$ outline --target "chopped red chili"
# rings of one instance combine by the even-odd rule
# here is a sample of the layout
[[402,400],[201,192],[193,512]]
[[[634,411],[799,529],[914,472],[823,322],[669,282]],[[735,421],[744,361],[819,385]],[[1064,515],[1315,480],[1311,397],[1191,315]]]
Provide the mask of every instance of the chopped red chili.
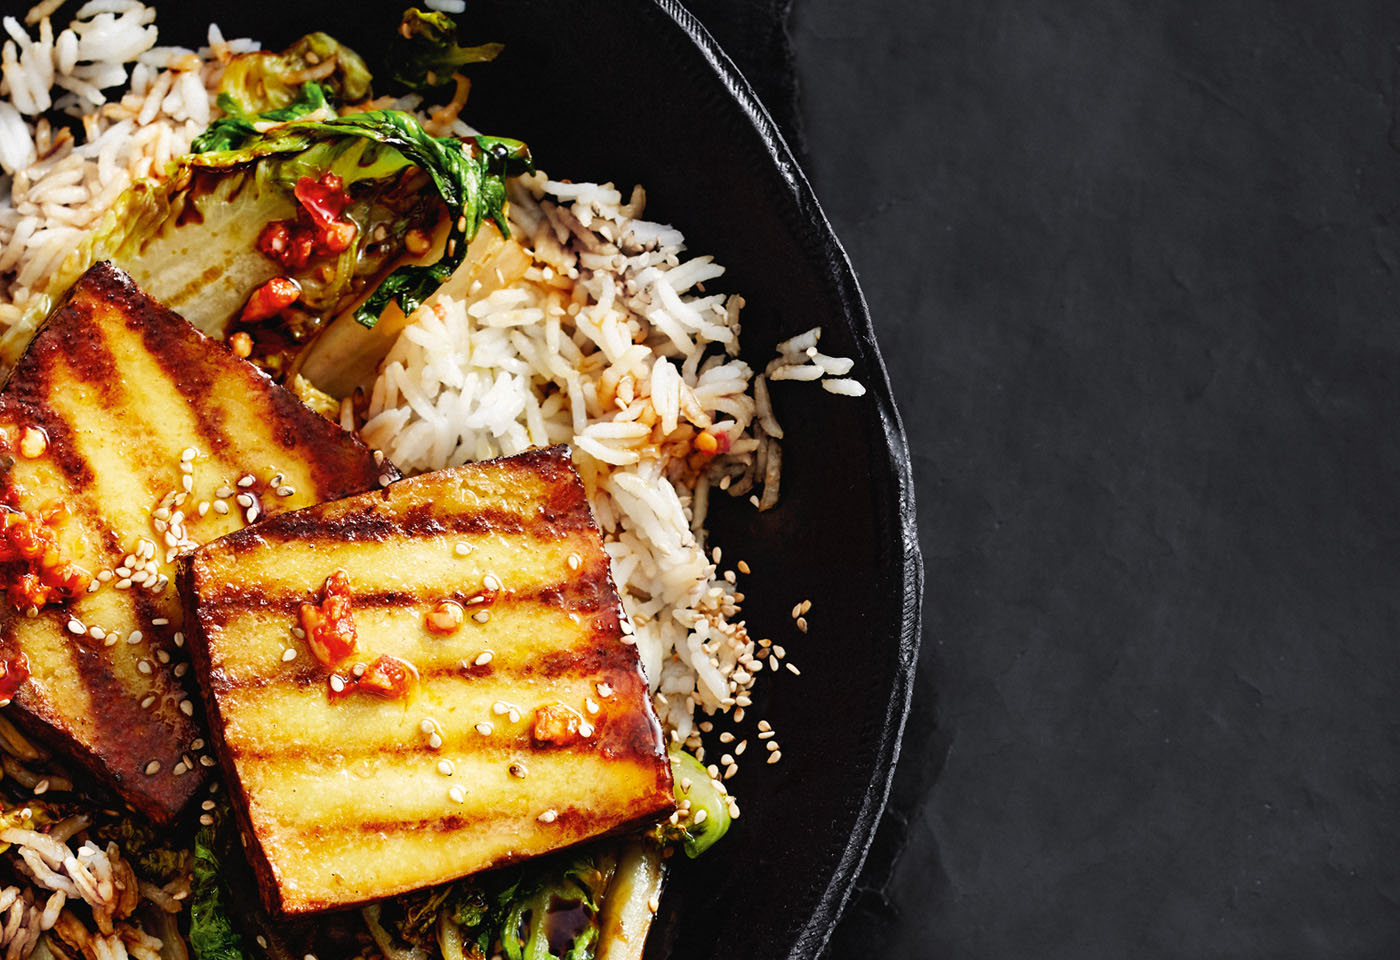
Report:
[[250,296],[240,317],[240,322],[249,323],[264,320],[276,315],[297,300],[300,295],[300,288],[296,281],[286,277],[276,277],[257,288]]
[[300,206],[296,218],[269,223],[260,234],[257,243],[259,251],[289,269],[303,269],[314,255],[338,254],[348,248],[353,241],[358,229],[353,221],[342,217],[349,200],[340,177],[327,172],[318,179],[307,176],[301,177],[292,191]]
[[0,705],[5,705],[9,703],[20,687],[30,677],[30,669],[26,654],[22,652],[13,660],[0,660]]
[[418,675],[413,665],[401,659],[387,655],[380,655],[355,682],[356,688],[386,699],[397,699],[406,695],[416,683]]
[[347,573],[342,569],[334,572],[326,579],[320,604],[302,603],[300,607],[300,620],[306,635],[306,641],[314,657],[324,666],[333,668],[355,652],[357,636],[351,612],[351,602]]
[[67,507],[59,501],[49,501],[36,512],[0,507],[0,568],[7,586],[6,591],[9,602],[19,611],[73,599],[91,583],[91,574],[71,562],[63,550],[54,527],[56,521],[67,514]]

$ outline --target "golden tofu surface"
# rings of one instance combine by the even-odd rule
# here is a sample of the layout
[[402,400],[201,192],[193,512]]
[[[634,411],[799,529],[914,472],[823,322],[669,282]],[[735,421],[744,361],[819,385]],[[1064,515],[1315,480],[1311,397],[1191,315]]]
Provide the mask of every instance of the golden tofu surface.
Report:
[[[566,448],[557,447],[398,481],[385,489],[280,516],[195,550],[182,565],[194,656],[230,789],[268,907],[298,914],[366,903],[659,819],[673,810],[670,768],[635,646],[628,641],[602,542]],[[299,616],[303,604],[318,602],[336,571],[344,571],[356,637],[354,652],[330,664],[316,657]],[[417,680],[399,697],[368,692],[355,680],[383,656],[408,664]],[[432,619],[445,603],[458,606],[461,618]]]
[[64,558],[92,578],[92,587],[28,615],[7,597],[0,615],[0,646],[7,661],[23,653],[32,672],[5,714],[71,756],[135,808],[161,822],[173,817],[198,788],[213,760],[197,715],[198,696],[184,647],[183,607],[174,585],[176,555],[258,519],[375,487],[381,474],[398,475],[358,441],[313,412],[254,368],[142,293],[125,274],[105,263],[90,268],[38,332],[0,391],[0,426],[12,439],[43,432],[42,453],[28,457],[22,438],[5,454],[0,479],[11,509],[33,512],[53,503],[64,507],[52,526]]

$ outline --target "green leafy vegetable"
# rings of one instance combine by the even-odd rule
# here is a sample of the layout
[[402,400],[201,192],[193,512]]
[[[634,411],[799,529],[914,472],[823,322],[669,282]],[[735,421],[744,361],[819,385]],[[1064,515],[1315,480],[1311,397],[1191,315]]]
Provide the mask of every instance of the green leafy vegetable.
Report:
[[308,80],[294,100],[285,106],[253,115],[243,114],[239,102],[229,94],[218,94],[218,105],[225,115],[216,120],[202,133],[191,142],[191,152],[196,153],[237,149],[258,135],[254,124],[260,122],[284,122],[301,118],[327,108],[327,88]]
[[390,79],[412,90],[421,91],[448,86],[453,82],[453,74],[465,65],[493,60],[504,49],[500,43],[487,43],[474,46],[462,46],[457,43],[457,27],[450,16],[440,12],[426,12],[413,7],[404,12],[397,40],[391,47],[387,58]]
[[322,87],[325,98],[338,104],[351,104],[364,100],[370,93],[371,75],[362,58],[354,51],[323,32],[315,32],[304,36],[281,53],[258,51],[235,56],[226,67],[219,84],[220,108],[243,117],[257,116],[286,108],[302,95],[308,82]]
[[186,869],[185,853],[171,842],[174,838],[167,832],[159,831],[138,817],[123,816],[109,822],[99,822],[90,829],[90,833],[104,844],[115,841],[120,847],[123,857],[131,863],[138,874],[144,879],[163,885],[173,880]]
[[231,831],[224,826],[224,816],[216,816],[214,825],[201,827],[195,838],[193,875],[189,910],[190,926],[188,940],[194,960],[245,960],[241,937],[234,926],[227,906],[229,894],[221,879],[221,858],[228,858]]
[[[668,840],[679,841],[688,857],[698,857],[724,836],[730,826],[731,818],[728,805],[717,784],[706,769],[695,757],[673,744],[669,753],[677,802],[683,808],[688,810],[675,827],[665,829],[663,833]],[[702,821],[697,823],[696,818],[701,809],[706,813]]]

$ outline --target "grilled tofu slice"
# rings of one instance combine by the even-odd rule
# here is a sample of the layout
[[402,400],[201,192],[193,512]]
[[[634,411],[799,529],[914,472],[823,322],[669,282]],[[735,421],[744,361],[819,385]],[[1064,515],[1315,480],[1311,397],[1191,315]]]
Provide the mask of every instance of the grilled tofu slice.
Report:
[[[183,644],[183,606],[176,593],[174,555],[258,518],[368,489],[397,474],[362,444],[140,291],[128,276],[106,264],[97,264],[82,277],[36,335],[0,391],[0,431],[12,441],[0,479],[9,507],[32,513],[48,502],[66,508],[51,524],[62,560],[91,575],[96,586],[25,616],[7,596],[0,617],[0,645],[7,663],[24,654],[33,676],[19,690],[7,715],[76,759],[135,808],[160,822],[174,816],[198,787],[212,759],[203,746]],[[11,595],[18,584],[13,563],[5,568]]]
[[[637,653],[624,628],[607,556],[566,447],[556,447],[399,481],[380,491],[283,515],[203,546],[181,564],[193,654],[226,775],[269,909],[298,914],[360,904],[539,854],[664,816],[673,809],[670,768]],[[345,573],[357,648],[333,669],[318,660],[299,614],[304,603],[318,604],[339,571]],[[377,697],[355,680],[387,655],[408,666],[417,679],[403,696]],[[458,629],[438,606],[449,600],[464,612]]]

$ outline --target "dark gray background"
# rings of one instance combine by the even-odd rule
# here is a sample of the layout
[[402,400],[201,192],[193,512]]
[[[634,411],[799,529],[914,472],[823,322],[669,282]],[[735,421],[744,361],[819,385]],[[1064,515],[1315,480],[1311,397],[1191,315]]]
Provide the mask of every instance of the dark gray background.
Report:
[[695,2],[789,130],[801,129],[810,177],[863,280],[913,448],[928,585],[919,685],[889,810],[830,957],[1400,957],[1400,508],[1400,429],[1400,155],[1395,144],[1400,8],[1392,3],[953,2],[796,0],[789,21],[799,94],[794,118],[780,39],[762,19],[782,3]]

